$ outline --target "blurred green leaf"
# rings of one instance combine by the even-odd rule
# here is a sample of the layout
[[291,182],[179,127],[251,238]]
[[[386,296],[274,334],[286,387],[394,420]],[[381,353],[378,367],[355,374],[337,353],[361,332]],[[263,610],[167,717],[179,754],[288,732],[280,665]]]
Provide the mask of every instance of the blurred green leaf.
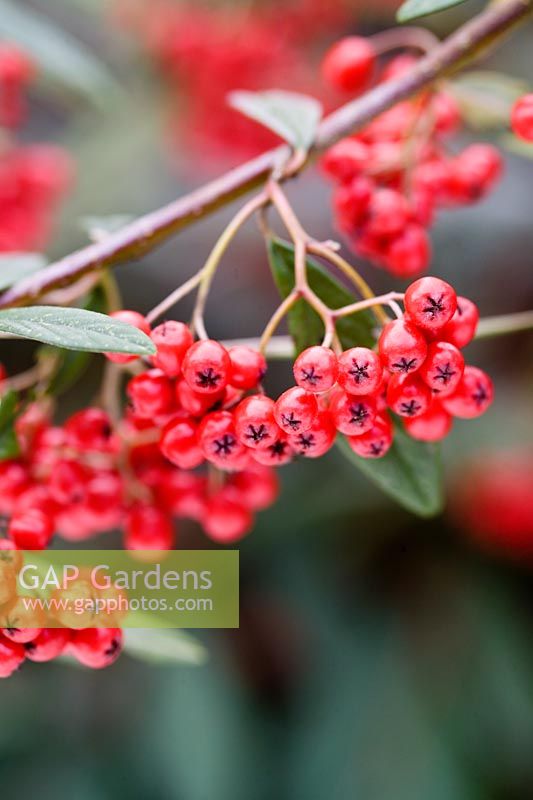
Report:
[[499,138],[499,141],[502,146],[510,152],[522,157],[533,159],[533,144],[518,138],[511,133],[505,134]]
[[[305,300],[299,300],[293,307],[288,315],[289,331],[294,340],[298,353],[310,345],[320,344],[324,335],[324,327],[320,318]],[[318,296],[331,308],[338,308],[353,302],[356,298],[312,258],[308,258],[307,263],[309,284]],[[294,246],[278,239],[270,239],[268,246],[269,261],[277,287],[283,297],[287,296],[294,287]],[[357,345],[373,347],[375,343],[374,331],[375,319],[371,311],[363,311],[339,320],[336,327],[343,346],[347,348]]]
[[463,3],[466,0],[407,0],[398,10],[396,16],[397,21],[401,23],[409,21],[441,11]]
[[35,340],[58,347],[90,352],[107,352],[143,355],[150,355],[155,352],[155,348],[149,337],[136,328],[106,315],[77,308],[64,308],[49,306],[34,306],[36,307],[10,309],[0,312],[0,331],[16,337]]
[[339,437],[338,445],[341,451],[352,463],[389,496],[408,510],[421,517],[433,517],[442,511],[444,503],[443,480],[439,446],[416,441],[408,436],[400,425],[396,423],[394,442],[390,450],[384,457],[377,459],[364,459],[353,452],[344,437]]
[[207,650],[201,643],[188,633],[176,630],[150,629],[131,629],[124,630],[124,650],[130,655],[147,662],[161,664],[173,664],[180,663],[200,666],[207,662],[208,655]]
[[98,106],[103,106],[110,95],[116,96],[119,86],[101,61],[87,49],[83,43],[28,6],[11,0],[0,0],[0,36],[18,44],[32,57],[52,85],[57,85],[86,98]]
[[17,415],[18,401],[18,396],[14,391],[9,391],[0,398],[0,461],[16,457],[19,453],[19,447],[16,435],[14,429],[14,423]]
[[0,255],[0,291],[5,289],[46,266],[47,262],[46,258],[42,254],[36,253],[9,253]]
[[515,101],[528,90],[527,82],[499,72],[486,70],[466,72],[448,83],[448,87],[460,105],[462,115],[471,127],[477,128],[508,127],[512,107]]
[[234,91],[230,93],[228,99],[230,106],[274,132],[296,149],[307,151],[315,139],[316,131],[322,116],[323,111],[321,103],[312,97],[297,93],[277,90],[260,92]]

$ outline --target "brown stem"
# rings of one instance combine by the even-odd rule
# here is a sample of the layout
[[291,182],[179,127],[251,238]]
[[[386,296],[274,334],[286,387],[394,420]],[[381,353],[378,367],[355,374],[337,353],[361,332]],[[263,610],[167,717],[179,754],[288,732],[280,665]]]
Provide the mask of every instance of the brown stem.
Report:
[[[265,153],[168,205],[144,216],[100,241],[73,253],[7,290],[0,297],[0,308],[32,304],[48,291],[70,285],[84,275],[105,265],[110,266],[142,256],[177,232],[265,182],[277,165],[290,161],[290,149],[285,145]],[[361,128],[382,112],[399,102],[410,97],[439,78],[458,69],[527,17],[530,12],[531,0],[508,0],[490,6],[421,58],[409,73],[382,84],[336,111],[321,123],[310,156],[301,162],[298,170],[303,170],[312,157],[345,136]]]

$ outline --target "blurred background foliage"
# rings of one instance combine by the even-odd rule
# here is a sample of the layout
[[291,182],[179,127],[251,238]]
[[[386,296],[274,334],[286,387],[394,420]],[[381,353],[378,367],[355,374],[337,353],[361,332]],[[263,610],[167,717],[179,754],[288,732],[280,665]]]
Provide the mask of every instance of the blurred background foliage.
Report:
[[[393,505],[337,455],[284,469],[282,496],[241,546],[242,612],[241,629],[203,634],[211,658],[204,667],[156,666],[123,659],[109,671],[92,674],[62,664],[26,669],[0,686],[0,782],[2,797],[157,800],[234,800],[254,798],[404,800],[527,800],[533,796],[533,599],[531,573],[533,526],[516,549],[501,526],[488,537],[467,529],[483,519],[487,498],[469,463],[488,464],[487,454],[521,451],[531,480],[533,445],[532,336],[518,335],[472,345],[469,358],[495,375],[497,399],[491,412],[475,423],[459,424],[443,448],[450,503],[444,516],[424,522]],[[187,102],[163,76],[123,18],[127,4],[91,0],[0,0],[0,37],[20,42],[40,65],[40,79],[33,88],[24,139],[59,143],[71,152],[78,168],[76,182],[47,254],[57,258],[88,241],[81,219],[90,215],[138,214],[161,205],[239,161],[239,154],[216,147],[194,150],[187,127]],[[533,166],[529,160],[509,153],[505,179],[487,202],[440,217],[434,231],[434,270],[478,302],[483,315],[533,308],[531,197]],[[209,330],[220,339],[257,335],[277,300],[260,237],[252,225],[245,229],[221,269],[209,307]],[[199,267],[232,210],[227,209],[184,232],[155,253],[117,271],[125,306],[145,311]],[[359,2],[298,46],[313,69],[325,47],[342,31],[372,32],[394,23],[392,4]],[[290,194],[308,229],[324,239],[332,236],[328,189],[313,169],[291,187]],[[528,80],[532,70],[531,29],[526,28],[489,60],[488,67]],[[480,4],[472,1],[432,18],[430,24],[442,36],[473,14]],[[96,390],[100,361],[96,359],[81,384],[66,393],[65,414]],[[32,356],[26,344],[2,348],[1,360],[17,370]],[[244,0],[210,4],[231,23],[241,13]],[[377,290],[391,288],[391,278],[363,265],[363,273]],[[194,528],[182,531],[183,546],[206,546]],[[273,370],[272,383],[283,387],[289,373],[284,365]],[[533,490],[514,499],[533,515]],[[505,516],[508,493],[495,503]],[[218,91],[216,73],[203,76]]]

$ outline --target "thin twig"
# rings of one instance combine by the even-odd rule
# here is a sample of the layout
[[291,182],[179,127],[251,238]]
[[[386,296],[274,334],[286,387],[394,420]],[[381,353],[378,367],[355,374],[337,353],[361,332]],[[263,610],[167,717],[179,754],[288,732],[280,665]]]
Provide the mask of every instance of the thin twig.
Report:
[[529,331],[533,331],[533,311],[526,311],[511,314],[484,318],[479,323],[476,335],[476,340],[496,337],[509,334]]

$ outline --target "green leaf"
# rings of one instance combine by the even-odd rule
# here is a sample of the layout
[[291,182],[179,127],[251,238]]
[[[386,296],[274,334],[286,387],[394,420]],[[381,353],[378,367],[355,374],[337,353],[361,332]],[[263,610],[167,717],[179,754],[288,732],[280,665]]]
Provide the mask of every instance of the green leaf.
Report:
[[[324,327],[320,318],[305,300],[299,300],[290,311],[288,316],[289,330],[294,340],[298,353],[310,345],[318,344],[322,341],[324,334]],[[356,298],[312,258],[307,258],[307,264],[309,285],[322,300],[331,308],[338,308],[353,302]],[[294,246],[278,239],[271,239],[268,244],[268,255],[275,282],[282,296],[286,297],[294,287]],[[375,344],[374,328],[376,324],[372,311],[363,311],[339,320],[336,327],[342,344],[346,348],[357,345],[371,347]]]
[[13,390],[0,397],[0,461],[16,457],[19,453],[19,446],[13,425],[17,415],[18,401],[18,396]]
[[499,72],[487,70],[466,72],[447,84],[448,89],[459,103],[463,117],[472,128],[486,128],[503,127],[508,128],[512,107],[516,100],[528,91],[528,86],[527,82]]
[[441,11],[442,11],[465,2],[465,0],[407,0],[398,10],[396,16],[397,21],[401,23],[409,21]]
[[64,308],[49,306],[35,306],[37,307],[8,309],[0,312],[0,332],[19,338],[30,339],[62,348],[91,352],[109,352],[142,355],[150,355],[155,353],[155,348],[149,337],[135,327],[105,315],[79,308]]
[[199,666],[206,663],[208,655],[205,647],[191,635],[182,631],[158,629],[137,629],[129,628],[124,631],[124,650],[130,655],[147,662],[162,664],[174,664],[179,663]]
[[421,517],[433,517],[441,512],[444,504],[442,473],[439,446],[417,441],[408,436],[398,423],[395,427],[394,443],[388,453],[380,459],[364,459],[353,452],[344,437],[339,437],[338,446],[347,459],[352,463],[387,494],[408,510]]
[[310,96],[278,90],[261,92],[235,91],[230,93],[228,99],[231,106],[249,118],[253,119],[277,134],[296,149],[307,151],[314,141],[318,125],[322,117],[323,110],[320,102]]
[[9,253],[0,255],[0,291],[2,291],[46,266],[47,261],[44,256],[38,253]]
[[91,100],[95,105],[102,106],[105,99],[112,95],[116,96],[119,88],[105,66],[87,48],[82,42],[56,25],[48,18],[31,9],[28,5],[12,0],[0,0],[0,38],[5,38],[20,45],[34,60],[42,72],[52,85],[57,85]]

